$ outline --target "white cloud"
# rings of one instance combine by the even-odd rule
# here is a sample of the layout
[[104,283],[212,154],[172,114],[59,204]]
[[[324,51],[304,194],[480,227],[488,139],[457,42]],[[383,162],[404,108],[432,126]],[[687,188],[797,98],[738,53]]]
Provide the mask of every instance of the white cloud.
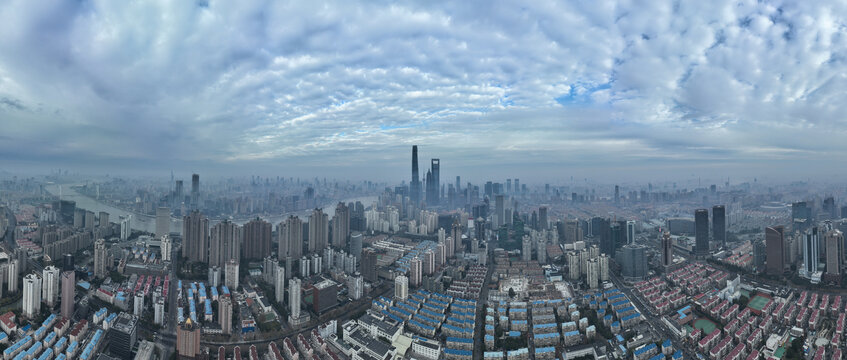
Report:
[[122,163],[168,161],[167,166],[191,165],[274,164],[281,167],[320,163],[336,166],[394,166],[405,178],[409,144],[417,143],[457,167],[496,163],[523,169],[531,177],[536,164],[570,169],[605,168],[610,172],[623,161],[648,168],[657,161],[712,163],[803,162],[823,156],[845,156],[841,141],[819,139],[844,134],[847,44],[845,25],[847,6],[841,2],[722,1],[708,2],[472,2],[407,4],[238,1],[86,2],[10,1],[0,5],[0,119],[4,132],[0,153],[47,164],[112,160]]

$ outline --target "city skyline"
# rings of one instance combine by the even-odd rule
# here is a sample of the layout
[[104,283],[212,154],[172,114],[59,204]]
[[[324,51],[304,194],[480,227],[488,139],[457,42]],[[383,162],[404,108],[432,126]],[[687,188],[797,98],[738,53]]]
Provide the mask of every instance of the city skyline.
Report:
[[0,115],[3,120],[0,171],[12,173],[40,172],[60,167],[86,173],[142,173],[184,168],[211,176],[236,172],[264,175],[291,173],[303,176],[407,178],[408,146],[420,145],[421,159],[442,158],[447,179],[455,168],[489,177],[521,172],[521,179],[542,181],[560,178],[649,179],[659,172],[678,177],[789,177],[793,179],[844,177],[845,170],[829,165],[847,153],[838,140],[845,108],[837,99],[844,89],[844,45],[839,22],[847,10],[841,3],[726,2],[701,4],[534,3],[481,6],[473,3],[451,4],[238,4],[200,1],[160,5],[83,3],[37,4],[11,2],[0,7]]

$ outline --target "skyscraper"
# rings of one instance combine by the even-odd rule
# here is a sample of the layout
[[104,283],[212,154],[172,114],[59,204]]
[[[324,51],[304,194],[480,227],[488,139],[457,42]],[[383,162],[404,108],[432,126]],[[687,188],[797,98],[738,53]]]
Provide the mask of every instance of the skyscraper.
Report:
[[183,218],[183,257],[187,257],[190,262],[201,262],[208,263],[208,243],[209,223],[207,218],[201,213],[195,210]]
[[200,344],[201,332],[201,326],[188,318],[184,323],[177,328],[177,353],[180,359],[195,359],[201,352]]
[[844,249],[844,238],[843,234],[840,230],[834,229],[827,232],[825,236],[826,262],[826,269],[827,275],[840,281],[840,274],[843,263]]
[[800,275],[805,275],[805,277],[811,277],[814,273],[818,271],[819,257],[819,250],[818,227],[813,227],[805,231],[803,245],[803,267]]
[[300,258],[302,255],[302,246],[303,240],[302,229],[303,231],[302,221],[297,217],[292,215],[278,225],[279,249],[278,259],[283,259],[290,257],[294,259]]
[[183,180],[176,180],[175,182],[174,195],[173,208],[180,208],[182,204],[184,201],[184,197]]
[[427,198],[427,205],[438,205],[440,198],[440,159],[435,159],[435,158],[431,160],[430,178],[427,179],[427,190],[426,194]]
[[410,185],[410,196],[412,204],[417,208],[420,204],[421,188],[419,172],[418,163],[417,149],[417,145],[413,145],[412,150],[412,177]]
[[539,229],[544,230],[548,229],[548,219],[547,210],[548,210],[546,206],[541,206],[538,211],[538,219]]
[[27,318],[34,319],[40,312],[42,288],[42,279],[36,273],[32,273],[25,276],[23,282],[23,293],[22,304],[23,310],[22,315]]
[[662,239],[661,243],[662,247],[662,266],[666,267],[670,266],[673,262],[673,243],[670,232],[665,231],[662,235]]
[[[95,277],[102,278],[106,276],[108,271],[108,253],[106,248],[104,239],[97,239],[94,244],[94,273]],[[58,278],[58,272],[57,274],[57,280]]]
[[235,259],[231,259],[226,262],[224,271],[225,273],[225,284],[231,291],[235,291],[239,285],[239,268],[240,263]]
[[697,209],[695,212],[695,255],[698,257],[704,257],[708,255],[709,251],[709,213],[707,209]]
[[284,301],[285,282],[286,278],[285,273],[285,268],[278,263],[275,264],[274,279],[274,292],[275,298],[281,305]]
[[395,298],[402,300],[408,299],[409,281],[407,277],[401,274],[396,276],[395,281]]
[[301,297],[302,283],[299,278],[294,277],[289,280],[289,313],[290,315],[289,322],[296,322],[291,320],[296,320],[300,318],[301,306]]
[[316,251],[320,251],[328,245],[328,216],[319,208],[313,209],[313,211],[309,219],[308,249],[310,253]]
[[138,317],[122,312],[115,319],[112,324],[108,333],[109,341],[109,350],[114,354],[120,356],[120,358],[126,359],[134,357],[133,348],[137,340],[137,329]]
[[363,236],[360,232],[349,236],[349,248],[348,250],[350,254],[357,258],[357,260],[361,261],[361,258],[363,246]]
[[256,260],[265,258],[271,253],[272,231],[272,224],[257,217],[249,222],[245,223],[243,227],[243,238],[242,251],[243,257],[249,260]]
[[193,174],[192,177],[191,199],[191,210],[199,210],[199,174]]
[[335,213],[332,222],[332,244],[334,247],[343,249],[347,248],[347,242],[350,236],[350,210],[343,202],[339,202],[336,207]]
[[712,231],[713,235],[712,237],[714,241],[718,242],[721,246],[726,247],[726,213],[724,205],[715,205],[712,209]]
[[410,269],[409,270],[409,281],[411,286],[420,286],[422,282],[422,277],[423,271],[422,264],[422,260],[417,257],[413,257],[409,262]]
[[170,209],[167,207],[158,207],[156,210],[156,232],[155,237],[159,238],[170,233]]
[[219,324],[221,327],[223,334],[231,334],[232,328],[232,302],[230,297],[225,296],[219,298],[218,303],[219,307],[218,312]]
[[58,303],[59,293],[60,270],[53,266],[46,266],[42,272],[42,291],[41,298],[47,305],[50,309]]
[[215,225],[211,229],[211,234],[209,244],[209,265],[223,267],[229,260],[234,259],[240,262],[242,236],[241,229],[238,225],[228,220],[225,220]]
[[75,268],[73,255],[69,254],[65,254],[63,260],[63,272],[61,275],[61,292],[62,296],[61,303],[61,313],[62,317],[69,318],[73,315],[75,302],[75,287],[76,283],[75,278]]
[[161,257],[162,261],[172,261],[172,241],[170,236],[166,235],[161,238],[161,243],[160,247],[161,253]]
[[373,283],[377,281],[377,269],[378,253],[372,248],[367,248],[362,251],[361,262],[362,268],[361,272],[365,280]]
[[775,275],[782,275],[785,267],[784,261],[785,257],[784,252],[785,247],[784,242],[784,226],[775,226],[773,227],[766,227],[765,232],[766,262],[765,269],[768,274]]
[[636,226],[636,222],[632,220],[628,220],[627,222],[626,220],[626,229],[627,243],[630,244],[634,244],[635,242]]
[[522,249],[521,253],[522,257],[522,260],[527,262],[531,261],[532,251],[532,243],[529,235],[523,235],[522,240]]
[[644,278],[647,274],[646,247],[640,244],[628,244],[623,247],[622,260],[622,274],[625,279],[632,280],[639,280]]
[[495,213],[496,225],[497,227],[505,225],[506,221],[505,216],[505,200],[503,195],[495,195]]

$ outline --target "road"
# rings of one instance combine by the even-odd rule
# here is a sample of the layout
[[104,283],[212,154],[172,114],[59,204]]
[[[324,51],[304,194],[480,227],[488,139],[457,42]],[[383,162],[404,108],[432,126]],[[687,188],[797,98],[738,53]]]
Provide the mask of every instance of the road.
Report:
[[485,331],[484,332],[485,320],[489,288],[488,288],[491,276],[493,259],[493,255],[489,255],[486,276],[481,290],[479,299],[477,299],[477,304],[475,326],[474,336],[473,355],[473,360],[482,360],[483,356],[483,350]]

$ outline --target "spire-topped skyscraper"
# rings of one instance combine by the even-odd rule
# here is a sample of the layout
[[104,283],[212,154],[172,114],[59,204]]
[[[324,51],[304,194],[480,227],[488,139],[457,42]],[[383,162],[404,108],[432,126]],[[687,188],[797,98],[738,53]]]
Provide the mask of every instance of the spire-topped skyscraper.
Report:
[[412,179],[410,185],[410,195],[411,201],[414,206],[419,206],[421,192],[421,188],[419,172],[418,165],[417,146],[413,144],[412,151]]

